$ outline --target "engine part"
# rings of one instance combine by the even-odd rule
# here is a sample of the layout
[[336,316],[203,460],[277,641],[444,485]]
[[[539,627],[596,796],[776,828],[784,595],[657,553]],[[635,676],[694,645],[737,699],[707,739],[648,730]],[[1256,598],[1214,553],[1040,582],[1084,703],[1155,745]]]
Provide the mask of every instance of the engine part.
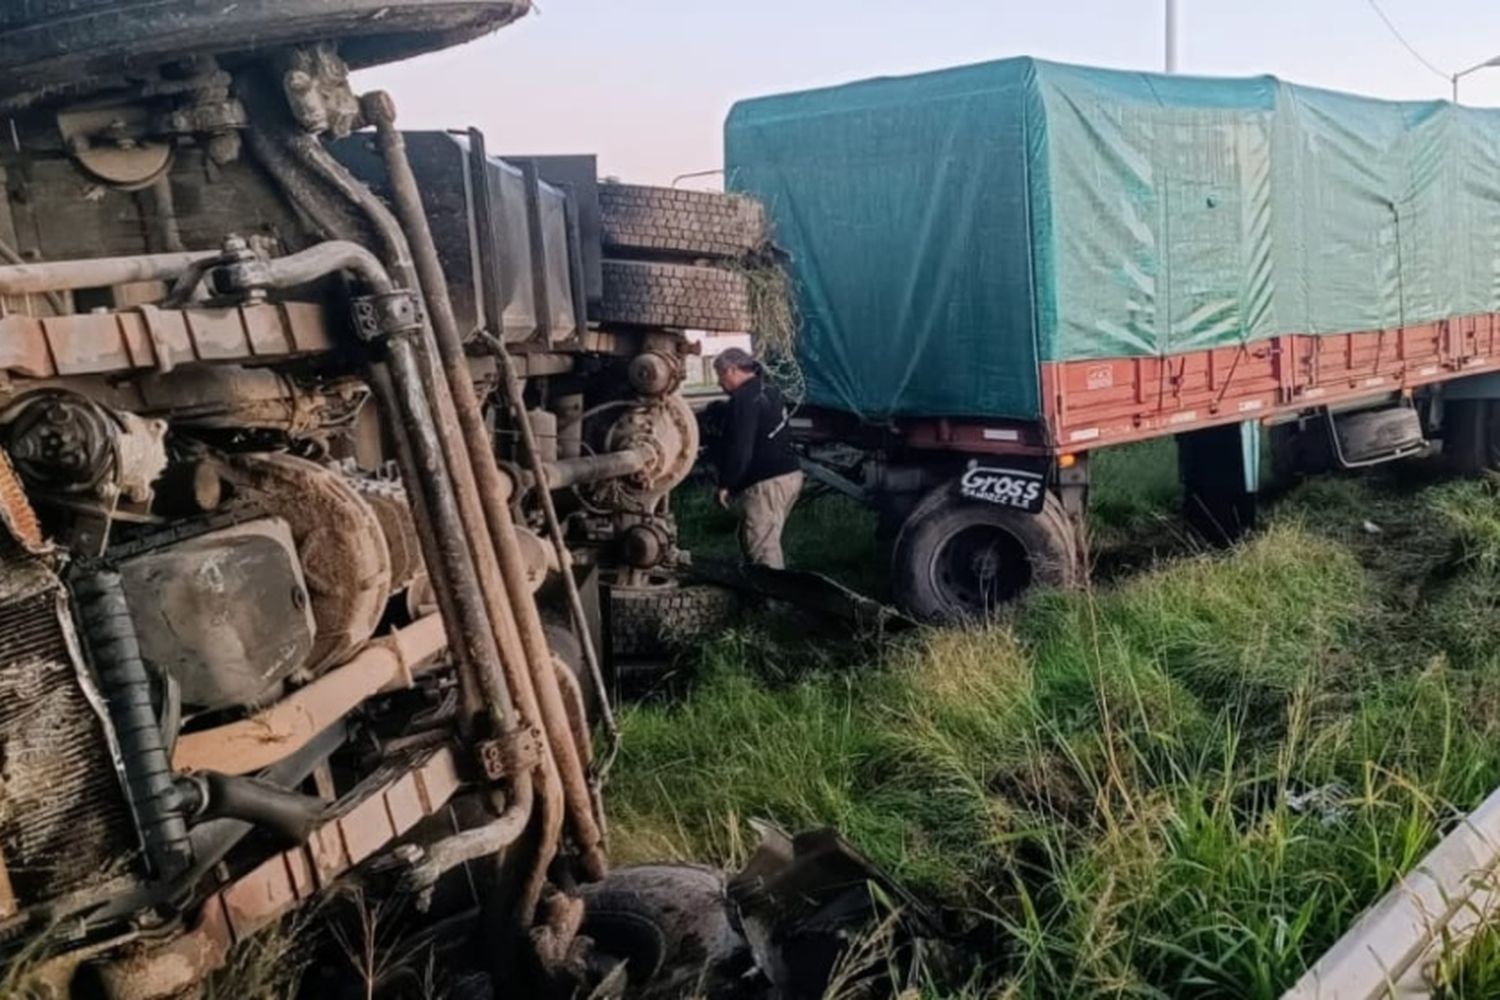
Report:
[[681,383],[685,375],[683,367],[677,358],[660,351],[650,351],[633,357],[627,368],[627,377],[632,387],[643,396],[652,397],[662,396],[675,390]]
[[[487,212],[471,179],[471,154],[461,137],[442,132],[402,132],[420,186],[433,239],[449,281],[448,297],[461,337],[482,328],[513,342],[528,340],[552,344],[573,335],[583,318],[576,302],[586,281],[569,266],[568,198],[561,189],[539,182],[533,189],[520,165],[489,157],[485,167],[494,204]],[[393,195],[390,170],[378,145],[361,134],[332,145],[333,153],[358,177],[382,195]],[[490,239],[500,251],[494,263],[499,284],[497,302],[487,302],[477,280],[487,258],[479,242]]]
[[661,564],[673,548],[673,540],[670,533],[660,523],[640,523],[627,528],[621,537],[620,545],[624,560],[630,567],[638,569],[650,569]]
[[402,891],[425,897],[418,904],[424,907],[430,899],[430,893],[442,876],[458,866],[496,855],[512,845],[522,836],[531,817],[533,786],[526,786],[523,794],[497,817],[428,845],[415,848],[415,856],[410,866],[402,875],[400,882]]
[[349,87],[347,66],[336,54],[331,44],[323,42],[293,50],[283,77],[283,86],[294,117],[304,130],[313,135],[330,134],[334,137],[344,138],[361,125],[359,102]]
[[136,503],[149,503],[153,484],[166,467],[165,421],[144,419],[132,413],[109,409],[79,394],[60,390],[44,390],[18,398],[0,417],[6,447],[18,473],[27,486],[44,496],[111,500],[120,495]]
[[75,626],[63,585],[41,560],[0,558],[0,773],[4,777],[0,811],[0,867],[8,872],[14,908],[22,910],[100,885],[130,872],[128,861],[139,848],[102,699],[85,672],[74,640]]
[[119,743],[122,764],[148,864],[157,878],[172,878],[187,868],[193,861],[182,800],[171,771],[158,718],[153,707],[150,680],[141,652],[120,574],[110,569],[84,572],[72,582],[83,631]]
[[206,772],[178,778],[178,785],[187,808],[195,822],[228,819],[243,820],[277,835],[290,844],[301,844],[311,835],[326,810],[326,805],[322,800],[297,793],[252,777]]
[[392,591],[390,552],[377,515],[344,476],[335,470],[301,458],[276,454],[248,454],[232,458],[225,476],[262,511],[287,521],[295,541],[317,634],[306,668],[312,674],[348,658],[374,634]]
[[149,129],[150,110],[139,103],[72,109],[59,113],[57,121],[58,132],[79,166],[101,183],[127,191],[140,190],[149,187],[167,174],[173,159],[173,148],[170,143],[149,141],[141,135]]
[[668,395],[629,410],[614,422],[607,435],[605,450],[609,452],[638,451],[650,456],[648,464],[639,476],[607,486],[618,493],[618,502],[628,510],[649,511],[664,496],[688,477],[696,461],[699,445],[697,421],[688,403],[680,396]]
[[152,668],[177,680],[185,706],[208,710],[258,703],[273,695],[282,681],[308,663],[314,649],[317,629],[291,528],[281,519],[264,518],[154,548],[118,563],[145,662]]
[[409,588],[418,577],[425,574],[420,545],[407,491],[399,481],[346,471],[345,475],[349,483],[369,505],[378,520],[386,543],[391,565],[392,593],[399,593]]

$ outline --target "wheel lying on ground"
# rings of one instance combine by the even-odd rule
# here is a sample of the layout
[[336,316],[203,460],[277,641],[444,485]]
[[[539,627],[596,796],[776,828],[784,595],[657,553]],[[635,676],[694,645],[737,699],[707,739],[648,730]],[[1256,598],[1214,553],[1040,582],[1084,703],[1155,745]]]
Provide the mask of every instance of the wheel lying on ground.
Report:
[[678,652],[719,634],[740,608],[738,595],[730,589],[710,584],[679,584],[674,582],[655,586],[637,587],[614,586],[609,589],[609,605],[611,650],[616,657],[658,656]]
[[647,262],[607,260],[603,262],[603,294],[599,319],[620,324],[732,332],[747,332],[753,327],[748,280],[743,273],[717,268]]
[[622,184],[605,184],[598,188],[604,244],[613,249],[709,257],[738,258],[761,249],[769,240],[764,206],[750,198],[730,194]]
[[699,865],[635,865],[615,870],[602,881],[581,887],[585,915],[580,934],[591,941],[595,959],[602,965],[611,959],[625,962],[633,997],[728,996],[753,967],[753,957],[745,940],[734,928],[729,917],[725,874]]
[[933,623],[953,623],[982,619],[1032,586],[1071,587],[1081,582],[1082,569],[1074,526],[1059,500],[1049,492],[1038,514],[965,499],[946,485],[929,494],[908,516],[898,536],[893,554],[892,587],[900,605],[916,618]]

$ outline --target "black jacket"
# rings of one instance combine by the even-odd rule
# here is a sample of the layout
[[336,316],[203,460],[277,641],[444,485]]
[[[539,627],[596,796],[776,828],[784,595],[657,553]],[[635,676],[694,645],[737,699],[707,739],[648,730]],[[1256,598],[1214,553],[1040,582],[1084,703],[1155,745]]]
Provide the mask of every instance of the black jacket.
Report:
[[757,375],[730,394],[723,439],[718,457],[718,486],[737,493],[757,483],[800,470],[800,463],[792,447],[786,405],[776,388]]

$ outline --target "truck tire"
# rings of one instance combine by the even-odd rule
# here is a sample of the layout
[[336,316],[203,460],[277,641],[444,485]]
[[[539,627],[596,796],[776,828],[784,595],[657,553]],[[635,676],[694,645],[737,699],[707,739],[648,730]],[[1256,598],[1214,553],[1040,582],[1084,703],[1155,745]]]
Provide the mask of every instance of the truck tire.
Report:
[[702,866],[681,864],[650,864],[615,869],[601,881],[580,887],[585,912],[580,934],[592,942],[596,959],[624,961],[631,988],[629,995],[641,998],[741,995],[734,987],[741,984],[755,963],[746,939],[735,928],[730,917],[725,873]]
[[618,324],[729,332],[747,332],[753,327],[748,281],[744,274],[716,268],[649,262],[605,260],[603,264],[603,295],[600,313],[601,320]]
[[610,637],[611,652],[617,657],[649,657],[676,653],[719,634],[739,609],[738,595],[730,589],[710,584],[673,584],[639,587],[611,587],[609,591]]
[[745,196],[624,184],[604,184],[598,189],[604,242],[607,248],[665,254],[703,257],[739,258],[761,249],[768,242],[765,210],[758,201]]
[[898,603],[914,617],[933,624],[959,623],[983,619],[1033,586],[1064,588],[1076,586],[1084,576],[1075,529],[1059,498],[1048,492],[1042,511],[1035,513],[964,499],[946,485],[930,493],[909,514],[897,538],[892,561],[892,587]]
[[155,0],[148,4],[133,0],[22,0],[0,4],[0,70],[8,81],[0,105],[24,103],[27,92],[80,93],[121,84],[128,73],[195,53],[227,54],[332,38],[340,39],[339,52],[354,67],[408,57],[476,38],[522,16],[529,8],[528,0],[348,0],[334,5],[326,0],[243,0],[231,5],[218,0]]

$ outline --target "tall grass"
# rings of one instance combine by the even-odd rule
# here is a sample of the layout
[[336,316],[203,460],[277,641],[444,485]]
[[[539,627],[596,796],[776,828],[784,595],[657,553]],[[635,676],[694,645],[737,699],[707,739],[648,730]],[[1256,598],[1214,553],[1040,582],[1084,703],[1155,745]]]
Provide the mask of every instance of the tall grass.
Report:
[[776,646],[782,668],[768,680],[764,640],[752,631],[728,635],[705,652],[701,683],[684,704],[633,707],[624,714],[625,754],[609,793],[620,857],[737,858],[752,817],[794,827],[832,823],[883,865],[966,915],[980,985],[1016,997],[1276,997],[1500,779],[1500,627],[1478,619],[1500,585],[1500,504],[1482,483],[1414,491],[1397,483],[1340,481],[1312,484],[1283,503],[1267,529],[1233,552],[1191,554],[1086,594],[1039,594],[998,624],[972,631],[932,631],[882,649],[863,666],[798,672],[796,645]]

